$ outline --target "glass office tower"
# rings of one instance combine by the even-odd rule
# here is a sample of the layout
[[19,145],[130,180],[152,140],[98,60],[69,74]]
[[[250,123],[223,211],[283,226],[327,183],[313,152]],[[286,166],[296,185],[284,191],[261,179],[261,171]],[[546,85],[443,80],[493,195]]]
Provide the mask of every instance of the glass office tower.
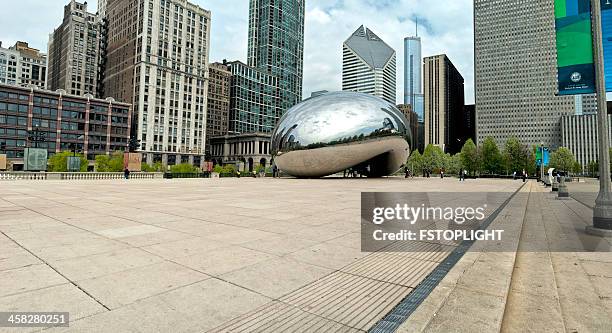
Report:
[[404,104],[411,105],[419,117],[419,121],[424,122],[424,100],[422,88],[422,74],[421,76],[422,68],[421,41],[420,37],[406,37],[404,40]]

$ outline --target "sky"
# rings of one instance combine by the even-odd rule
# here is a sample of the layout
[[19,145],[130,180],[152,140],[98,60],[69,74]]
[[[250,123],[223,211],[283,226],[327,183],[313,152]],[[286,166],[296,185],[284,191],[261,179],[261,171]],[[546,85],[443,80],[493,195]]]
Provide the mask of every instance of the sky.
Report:
[[[423,57],[445,53],[464,77],[466,104],[474,102],[473,49],[473,0],[436,1],[426,0],[306,0],[304,67],[304,97],[309,97],[312,91],[325,90],[333,91],[341,89],[342,53],[342,43],[362,24],[368,27],[396,51],[397,61],[397,103],[403,102],[403,38],[415,35],[415,21],[419,22],[418,34],[422,39]],[[0,40],[5,48],[20,40],[27,41],[33,47],[46,51],[49,33],[62,22],[63,7],[70,0],[18,0],[5,4],[0,25]],[[191,1],[212,12],[210,62],[220,61],[224,59],[246,61],[249,0],[193,0]],[[88,1],[88,11],[96,12],[97,0]]]

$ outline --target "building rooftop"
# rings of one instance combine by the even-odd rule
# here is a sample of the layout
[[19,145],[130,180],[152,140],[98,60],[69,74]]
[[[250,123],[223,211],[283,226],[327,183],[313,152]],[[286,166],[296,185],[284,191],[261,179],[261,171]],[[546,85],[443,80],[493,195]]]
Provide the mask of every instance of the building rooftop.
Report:
[[362,25],[343,43],[365,61],[371,68],[383,68],[395,54],[395,50],[387,44],[369,29]]

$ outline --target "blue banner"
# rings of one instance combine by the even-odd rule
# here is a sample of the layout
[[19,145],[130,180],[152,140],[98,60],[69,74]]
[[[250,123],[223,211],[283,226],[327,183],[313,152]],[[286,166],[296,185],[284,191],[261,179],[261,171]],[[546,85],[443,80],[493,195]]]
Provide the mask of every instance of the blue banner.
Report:
[[601,0],[602,18],[602,36],[603,42],[604,62],[606,85],[606,92],[612,92],[612,0]]

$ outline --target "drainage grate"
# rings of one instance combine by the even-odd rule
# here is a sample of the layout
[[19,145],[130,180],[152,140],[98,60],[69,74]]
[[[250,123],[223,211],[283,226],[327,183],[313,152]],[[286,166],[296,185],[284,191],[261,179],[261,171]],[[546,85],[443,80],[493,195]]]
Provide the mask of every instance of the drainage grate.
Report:
[[[428,296],[433,290],[454,266],[463,256],[476,240],[468,240],[463,242],[454,250],[408,295],[389,313],[381,320],[372,327],[368,332],[373,333],[388,333],[395,332],[400,325],[406,321],[409,317]],[[522,189],[524,184],[515,192],[494,211],[480,227],[479,229],[486,229],[492,222],[508,204],[515,195]]]

